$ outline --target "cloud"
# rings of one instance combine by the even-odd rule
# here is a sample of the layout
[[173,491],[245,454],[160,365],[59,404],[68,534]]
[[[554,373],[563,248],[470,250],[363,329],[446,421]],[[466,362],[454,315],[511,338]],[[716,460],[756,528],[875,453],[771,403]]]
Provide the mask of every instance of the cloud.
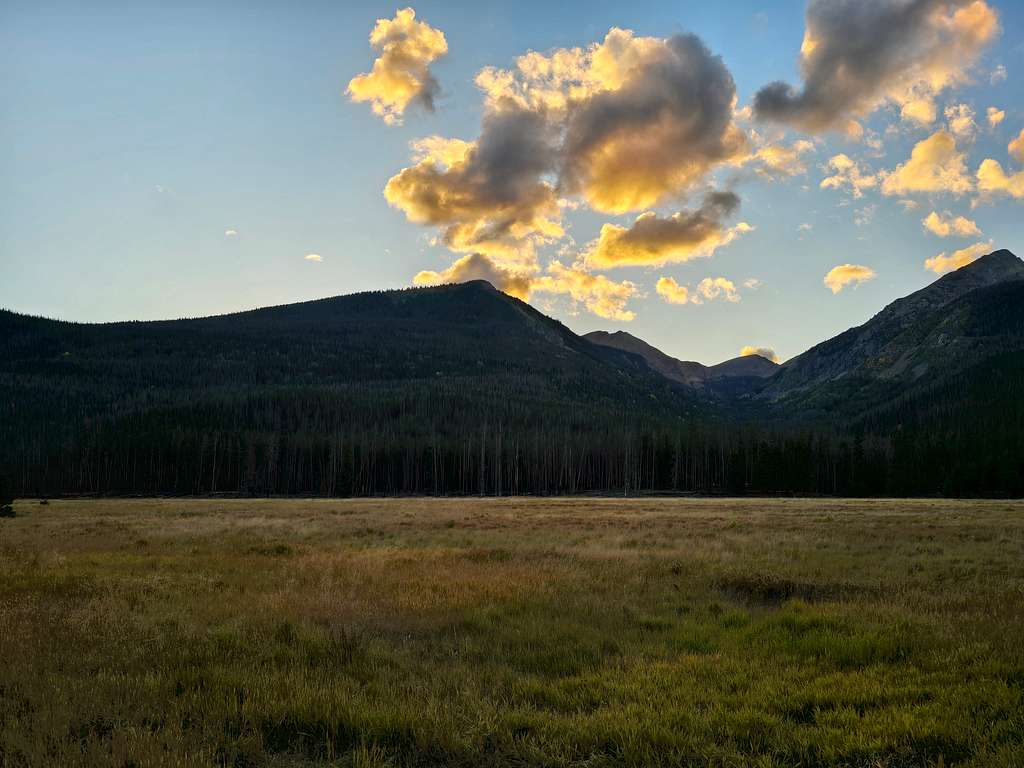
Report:
[[682,304],[686,304],[689,300],[689,288],[678,284],[674,278],[664,276],[659,278],[656,284],[656,291],[667,303]]
[[917,143],[912,150],[910,159],[885,176],[881,189],[884,195],[903,195],[915,192],[940,192],[960,194],[973,190],[973,182],[966,172],[966,156],[958,150],[954,136],[945,131],[941,130]]
[[869,204],[855,211],[854,221],[857,227],[862,227],[867,226],[872,222],[877,211],[877,204]]
[[990,80],[990,84],[995,85],[1006,80],[1007,78],[1007,71],[1005,65],[999,64],[991,71],[989,79]]
[[237,230],[232,228],[229,228],[224,231],[224,238],[231,239],[236,238],[239,234]]
[[753,290],[757,290],[763,286],[763,282],[756,278],[748,278],[743,284],[746,289]]
[[615,282],[602,275],[595,275],[554,261],[549,266],[546,274],[519,272],[503,267],[485,254],[475,253],[461,257],[441,272],[421,271],[412,279],[415,285],[433,285],[481,280],[486,280],[499,290],[525,301],[535,293],[558,294],[567,295],[575,302],[583,304],[588,310],[603,318],[631,322],[636,314],[626,308],[628,301],[639,293],[636,285],[628,281]]
[[576,268],[565,266],[558,261],[553,261],[548,267],[547,274],[535,280],[532,286],[533,290],[540,293],[567,294],[576,302],[581,303],[591,312],[600,317],[620,321],[632,321],[635,317],[635,313],[625,308],[628,300],[638,295],[639,291],[636,285],[630,281],[615,282],[602,275],[594,275]]
[[758,119],[780,122],[812,132],[844,128],[851,118],[866,116],[887,101],[899,106],[907,119],[930,124],[934,119],[934,98],[943,90],[966,80],[968,68],[1000,31],[996,12],[982,0],[811,0],[806,11],[806,27],[799,58],[804,87],[798,91],[785,82],[773,82],[756,93],[754,107]]
[[1024,163],[1024,129],[1022,129],[1019,135],[1008,143],[1008,151],[1011,157],[1021,163]]
[[304,256],[304,260],[308,262],[319,263],[323,261],[323,257],[319,254],[311,253]]
[[695,293],[691,298],[691,303],[700,304],[705,300],[712,301],[720,298],[733,303],[740,301],[740,297],[733,282],[723,277],[712,278],[708,277],[701,280],[695,289]]
[[417,285],[435,285],[447,283],[458,283],[476,280],[486,280],[497,289],[522,300],[527,300],[531,292],[531,278],[527,275],[518,274],[510,270],[500,267],[483,254],[473,253],[456,260],[446,269],[440,272],[426,270],[416,274],[412,281]]
[[988,107],[986,113],[988,123],[991,128],[994,128],[1004,121],[1006,114],[1004,110],[1001,110],[995,107]]
[[977,129],[974,110],[968,104],[948,105],[944,112],[949,132],[962,141],[972,139]]
[[952,235],[963,236],[980,236],[981,232],[975,222],[962,216],[953,217],[948,213],[944,216],[933,210],[929,215],[922,220],[922,226],[928,231],[940,237],[948,237]]
[[759,347],[747,345],[742,347],[740,354],[741,357],[752,356],[760,356],[777,363],[779,362],[779,357],[773,349],[768,347]]
[[813,225],[810,223],[802,223],[797,226],[797,232],[808,232],[813,229]]
[[842,153],[832,157],[828,163],[827,168],[832,171],[832,175],[825,178],[820,182],[820,188],[825,189],[848,190],[854,198],[862,198],[864,190],[876,187],[879,183],[880,178],[878,174],[867,173],[852,159],[847,155]]
[[681,211],[667,217],[660,217],[653,212],[644,213],[628,228],[608,223],[602,226],[599,237],[584,255],[584,261],[589,267],[646,266],[658,266],[673,262],[682,262],[704,256],[710,256],[716,249],[729,243],[738,235],[751,229],[749,225],[741,223],[731,228],[725,227],[724,220],[739,207],[739,198],[731,192],[709,194],[697,210]]
[[766,178],[789,177],[805,173],[808,169],[802,156],[815,151],[814,143],[804,139],[794,141],[789,145],[765,142],[756,131],[751,131],[750,138],[757,146],[751,153],[734,161],[735,166],[752,166],[759,176]]
[[694,289],[679,284],[673,277],[660,277],[656,284],[656,292],[667,302],[677,304],[692,304],[699,305],[707,301],[713,301],[719,299],[734,303],[739,302],[741,298],[733,282],[723,277],[712,278],[708,277],[701,280]]
[[429,68],[432,62],[447,53],[448,48],[444,33],[424,22],[416,20],[413,8],[406,8],[396,12],[394,19],[378,19],[370,35],[370,43],[380,54],[373,64],[371,72],[358,75],[349,82],[347,92],[353,102],[370,102],[373,111],[389,125],[400,124],[404,113],[409,104],[416,102],[432,112],[439,87]]
[[718,168],[737,167],[747,161],[768,175],[795,173],[801,156],[813,147],[809,141],[751,149],[752,141],[736,124],[736,91],[732,77],[720,58],[711,54],[697,36],[681,34],[666,38],[638,37],[631,31],[612,28],[602,41],[586,47],[523,54],[510,69],[484,68],[475,78],[485,104],[478,138],[472,141],[432,136],[411,143],[413,162],[386,183],[384,198],[413,222],[436,228],[436,242],[463,256],[442,272],[425,272],[418,280],[435,281],[484,272],[506,286],[513,277],[529,283],[514,289],[520,294],[561,293],[593,312],[616,319],[631,319],[625,300],[638,293],[635,285],[591,273],[594,268],[631,264],[656,265],[707,255],[753,227],[725,222],[740,202],[733,193],[709,193],[698,207],[667,216],[645,212],[629,227],[606,224],[588,250],[567,267],[557,260],[543,267],[541,246],[563,239],[562,212],[585,206],[604,213],[639,212],[657,203],[676,200],[708,186],[708,176]]
[[559,49],[546,55],[532,52],[518,58],[513,70],[483,69],[475,81],[484,92],[488,110],[504,109],[506,104],[548,115],[563,130],[559,175],[561,189],[568,195],[581,195],[591,208],[610,214],[640,210],[682,194],[701,182],[712,169],[746,154],[747,136],[734,124],[735,83],[720,57],[712,55],[697,36],[679,34],[666,39],[635,36],[632,31],[612,28],[603,41],[585,48]]
[[944,252],[925,260],[924,268],[940,275],[960,268],[972,262],[991,251],[993,247],[993,241],[981,242],[956,251],[949,255]]
[[1024,198],[1024,170],[1008,175],[999,162],[993,159],[984,159],[977,172],[978,191],[986,195],[1008,195],[1017,199]]
[[871,267],[846,263],[835,267],[828,272],[823,281],[833,294],[838,294],[847,284],[854,284],[855,287],[864,282],[876,278],[876,273]]
[[910,199],[902,199],[897,202],[904,208],[905,211],[910,211],[918,209],[920,205],[917,201]]
[[531,262],[535,245],[564,235],[560,223],[561,212],[555,188],[545,177],[554,170],[557,159],[554,131],[542,114],[512,108],[485,114],[480,139],[470,142],[433,137],[413,144],[418,163],[401,171],[386,183],[384,194],[390,204],[404,212],[410,221],[440,227],[442,244],[457,252],[480,252],[521,263]]

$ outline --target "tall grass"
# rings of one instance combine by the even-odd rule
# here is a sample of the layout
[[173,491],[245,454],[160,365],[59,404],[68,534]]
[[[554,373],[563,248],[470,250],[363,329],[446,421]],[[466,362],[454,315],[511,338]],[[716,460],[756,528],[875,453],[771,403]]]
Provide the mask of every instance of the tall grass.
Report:
[[1015,503],[666,500],[114,501],[18,502],[17,517],[0,521],[0,766],[614,766],[1024,766],[1024,506]]

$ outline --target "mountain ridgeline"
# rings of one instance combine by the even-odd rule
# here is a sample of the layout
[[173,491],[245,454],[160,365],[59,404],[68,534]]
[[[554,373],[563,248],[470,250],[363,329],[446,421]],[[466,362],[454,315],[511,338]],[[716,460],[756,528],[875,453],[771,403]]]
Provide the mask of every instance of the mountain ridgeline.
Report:
[[78,325],[0,311],[0,470],[12,479],[18,494],[189,494],[296,495],[672,493],[1021,496],[1024,484],[1024,263],[1007,251],[997,251],[888,306],[872,319],[780,365],[759,356],[742,357],[714,366],[676,360],[629,334],[596,332],[583,337],[485,282],[359,294],[203,319]]

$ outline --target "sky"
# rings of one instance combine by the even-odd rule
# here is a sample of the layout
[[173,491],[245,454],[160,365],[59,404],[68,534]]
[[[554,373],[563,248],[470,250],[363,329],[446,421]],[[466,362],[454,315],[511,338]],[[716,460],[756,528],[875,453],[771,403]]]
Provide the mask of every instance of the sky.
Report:
[[784,360],[866,319],[890,302],[988,251],[1006,247],[1020,255],[1024,186],[1024,4],[1008,0],[850,0],[699,2],[419,2],[408,6],[356,2],[56,2],[5,0],[0,15],[0,308],[87,322],[200,316],[364,291],[484,278],[577,331],[625,330],[677,357],[711,364],[755,349]]

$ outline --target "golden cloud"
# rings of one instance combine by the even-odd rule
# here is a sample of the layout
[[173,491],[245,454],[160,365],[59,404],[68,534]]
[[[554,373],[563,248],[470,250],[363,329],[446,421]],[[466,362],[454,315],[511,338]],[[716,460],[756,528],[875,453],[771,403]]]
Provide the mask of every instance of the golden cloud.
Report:
[[758,118],[785,123],[810,131],[842,129],[852,117],[865,116],[887,101],[898,105],[904,118],[929,125],[935,118],[935,98],[942,90],[967,80],[969,67],[999,32],[998,15],[984,0],[916,0],[912,2],[835,2],[831,0],[811,0],[806,11],[806,28],[799,58],[804,87],[798,91],[785,82],[773,82],[756,93],[754,105]]
[[941,130],[917,143],[912,150],[910,159],[885,176],[881,189],[884,195],[901,195],[914,192],[940,192],[960,194],[973,190],[973,182],[966,172],[966,159],[964,154],[958,151],[955,138],[948,132]]
[[966,140],[972,139],[977,128],[974,111],[968,104],[948,105],[944,112],[949,132],[959,139]]
[[855,199],[863,196],[864,190],[878,186],[880,178],[878,174],[867,173],[848,155],[841,153],[830,158],[828,168],[832,171],[832,175],[824,178],[819,185],[821,189],[834,189],[838,190],[847,189]]
[[499,290],[522,300],[528,300],[531,292],[531,279],[529,275],[520,274],[497,265],[483,254],[473,252],[457,260],[442,272],[424,271],[417,273],[413,279],[414,285],[435,285],[449,283],[458,283],[476,280],[485,280]]
[[1019,135],[1008,144],[1008,151],[1011,157],[1021,163],[1024,163],[1024,129],[1022,129]]
[[621,321],[632,321],[636,314],[626,308],[627,301],[639,294],[637,286],[629,281],[615,282],[602,275],[595,275],[573,267],[567,267],[554,260],[548,267],[546,274],[536,279],[531,286],[533,290],[540,293],[567,294],[574,301],[582,304],[591,312],[600,317]]
[[731,192],[710,194],[698,210],[681,211],[663,219],[653,212],[644,213],[628,228],[608,223],[602,226],[599,237],[582,257],[589,267],[658,266],[673,262],[681,262],[704,256],[710,256],[716,249],[729,243],[737,236],[753,228],[743,222],[731,228],[725,226],[724,221],[739,205],[739,198]]
[[836,295],[845,287],[850,284],[857,285],[876,277],[876,273],[871,267],[846,263],[832,268],[823,279],[823,283]]
[[684,304],[688,303],[689,297],[689,287],[680,285],[673,277],[662,276],[658,280],[655,287],[658,294],[668,303],[680,304]]
[[948,213],[944,216],[933,210],[929,215],[922,220],[922,226],[927,230],[940,237],[948,237],[952,235],[963,236],[980,236],[981,232],[974,221],[962,216],[953,217]]
[[573,267],[567,267],[556,260],[550,264],[545,275],[538,274],[536,268],[531,271],[518,271],[504,267],[485,254],[475,253],[461,257],[443,271],[421,271],[413,279],[414,284],[422,286],[485,280],[499,290],[525,301],[535,293],[566,295],[600,317],[622,321],[632,321],[636,314],[626,308],[628,301],[639,294],[637,286],[629,281],[615,282],[602,275],[595,275]]
[[994,128],[1000,124],[1005,120],[1006,114],[1004,110],[1001,110],[995,107],[988,107],[986,113],[988,123],[991,128]]
[[555,187],[544,178],[554,167],[556,157],[552,129],[542,115],[516,109],[507,109],[485,115],[480,140],[469,142],[432,137],[413,144],[414,156],[420,160],[415,166],[404,169],[386,183],[384,194],[390,204],[404,212],[409,221],[441,227],[441,241],[455,252],[480,252],[522,265],[532,264],[535,245],[564,235],[560,222],[561,212]]
[[477,76],[477,85],[484,91],[487,108],[495,111],[509,106],[546,114],[562,128],[564,138],[560,168],[560,184],[567,194],[581,194],[591,208],[611,214],[640,210],[687,191],[717,165],[727,163],[745,154],[747,137],[734,123],[735,83],[720,57],[713,56],[696,35],[678,35],[665,39],[635,36],[632,31],[612,28],[603,41],[585,48],[559,49],[548,55],[532,52],[518,58],[513,70],[485,69]]
[[978,243],[960,250],[955,251],[951,254],[941,253],[934,257],[925,260],[924,265],[925,269],[941,275],[960,268],[974,261],[992,250],[994,244],[990,241]]
[[378,19],[370,35],[370,43],[380,54],[373,64],[371,72],[358,75],[349,82],[347,92],[354,102],[370,102],[373,111],[388,124],[399,124],[408,105],[415,102],[432,111],[439,87],[429,68],[432,62],[447,53],[448,48],[444,33],[424,22],[417,21],[412,7],[396,11],[394,19]]
[[1005,194],[1017,199],[1024,198],[1024,170],[1008,175],[999,162],[993,159],[984,159],[977,172],[978,191],[988,195],[1000,195]]
[[760,356],[777,363],[779,362],[779,357],[774,350],[774,349],[766,347],[759,347],[747,345],[743,347],[740,352],[740,357],[753,356]]
[[712,278],[708,277],[701,280],[694,289],[679,284],[673,277],[660,277],[656,284],[656,292],[666,301],[670,303],[681,304],[689,303],[699,305],[707,301],[713,301],[719,299],[734,303],[739,302],[741,298],[733,282],[723,277]]

